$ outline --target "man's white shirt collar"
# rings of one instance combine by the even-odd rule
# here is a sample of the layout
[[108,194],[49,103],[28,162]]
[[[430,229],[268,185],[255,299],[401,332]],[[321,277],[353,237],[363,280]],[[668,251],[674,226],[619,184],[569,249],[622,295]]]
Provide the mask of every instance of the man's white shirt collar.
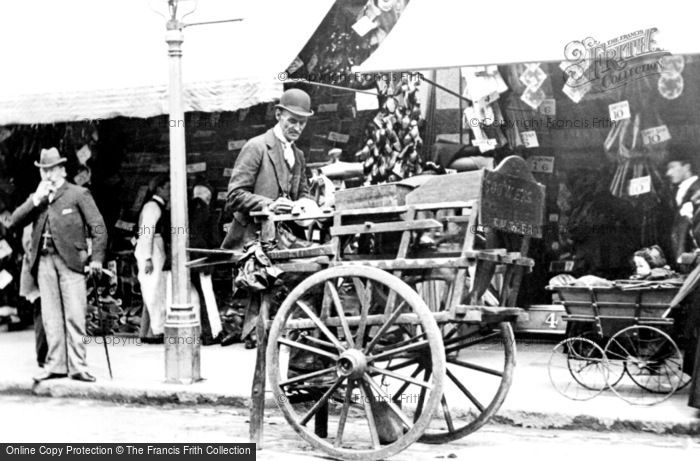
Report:
[[284,155],[285,160],[289,166],[290,169],[293,168],[295,162],[294,151],[292,146],[293,142],[288,141],[285,137],[278,122],[273,129],[274,134],[280,141],[282,143]]
[[679,185],[678,190],[676,196],[676,202],[678,206],[681,206],[684,198],[688,190],[693,183],[698,180],[698,176],[694,175],[682,181]]

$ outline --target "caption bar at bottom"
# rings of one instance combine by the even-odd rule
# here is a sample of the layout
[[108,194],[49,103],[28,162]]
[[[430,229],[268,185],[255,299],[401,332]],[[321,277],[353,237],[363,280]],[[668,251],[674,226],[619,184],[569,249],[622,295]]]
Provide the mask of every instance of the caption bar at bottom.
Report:
[[0,459],[8,460],[32,457],[43,457],[71,459],[99,456],[117,456],[132,459],[147,458],[190,459],[194,456],[234,456],[236,461],[256,461],[256,446],[252,443],[219,443],[159,444],[137,443],[132,444],[108,443],[93,444],[83,443],[0,443]]

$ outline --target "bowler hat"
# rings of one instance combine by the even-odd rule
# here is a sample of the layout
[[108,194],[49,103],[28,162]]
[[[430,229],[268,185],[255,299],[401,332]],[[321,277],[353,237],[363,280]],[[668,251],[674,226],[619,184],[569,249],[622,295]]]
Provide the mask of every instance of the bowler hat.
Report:
[[310,109],[311,104],[310,97],[307,93],[302,90],[296,88],[292,88],[284,92],[279,103],[274,107],[284,109],[296,115],[306,117],[312,116],[315,113]]
[[55,166],[59,165],[67,161],[67,159],[60,156],[59,151],[54,147],[47,149],[42,149],[40,155],[40,162],[34,162],[35,166],[42,168],[51,168]]

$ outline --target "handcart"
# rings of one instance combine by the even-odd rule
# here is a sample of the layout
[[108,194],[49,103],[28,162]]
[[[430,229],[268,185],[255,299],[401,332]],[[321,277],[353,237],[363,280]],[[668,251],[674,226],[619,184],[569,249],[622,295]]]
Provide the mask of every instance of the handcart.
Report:
[[681,282],[647,282],[619,280],[609,287],[565,286],[547,287],[557,293],[567,312],[565,318],[570,325],[583,324],[590,326],[581,334],[566,339],[555,347],[549,362],[549,374],[553,385],[564,395],[575,400],[585,400],[595,397],[608,388],[618,396],[631,404],[652,405],[664,401],[689,382],[690,377],[682,371],[683,355],[674,338],[672,311],[669,306],[681,287]]
[[[264,291],[259,298],[257,325],[258,352],[252,392],[250,438],[261,448],[266,377],[279,408],[292,428],[312,446],[332,457],[347,460],[372,460],[388,458],[415,442],[442,443],[456,440],[480,428],[498,411],[511,385],[515,360],[515,343],[511,324],[522,311],[514,306],[521,279],[533,266],[532,259],[525,257],[531,237],[540,237],[544,202],[544,187],[536,182],[522,158],[509,156],[494,172],[479,171],[415,179],[416,188],[405,194],[382,194],[381,186],[358,191],[365,198],[347,201],[337,200],[332,216],[325,214],[292,216],[254,213],[261,224],[262,241],[271,238],[279,222],[314,219],[331,221],[329,242],[304,248],[267,251],[267,255],[276,268],[291,275],[308,275],[291,290],[272,317],[273,295]],[[485,228],[490,236],[502,232],[516,236],[517,251],[501,248],[478,248],[478,232]],[[241,255],[215,250],[202,264],[235,262]],[[293,372],[291,364],[300,356],[312,356],[315,368]]]

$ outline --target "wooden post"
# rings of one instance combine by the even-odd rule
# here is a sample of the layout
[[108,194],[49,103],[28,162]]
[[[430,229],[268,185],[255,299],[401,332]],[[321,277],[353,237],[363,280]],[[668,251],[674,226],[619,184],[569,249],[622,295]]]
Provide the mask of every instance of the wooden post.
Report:
[[250,424],[250,442],[255,443],[258,450],[262,449],[265,396],[266,376],[266,352],[268,340],[267,335],[267,321],[269,314],[269,306],[270,302],[268,294],[254,294],[251,298],[251,302],[255,302],[259,303],[259,311],[256,323],[257,347],[256,354],[256,362],[252,386],[251,397]]

